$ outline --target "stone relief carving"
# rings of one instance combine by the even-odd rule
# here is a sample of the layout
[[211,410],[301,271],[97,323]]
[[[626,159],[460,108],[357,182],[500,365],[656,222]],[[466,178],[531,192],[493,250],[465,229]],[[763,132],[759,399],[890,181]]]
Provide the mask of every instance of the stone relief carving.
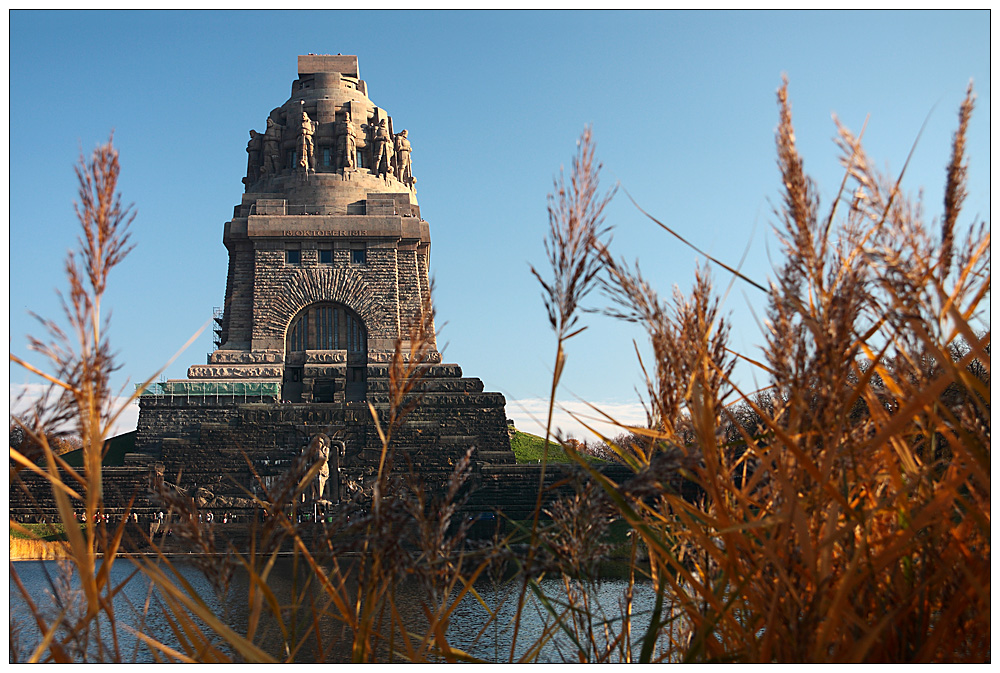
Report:
[[248,154],[247,176],[242,181],[248,186],[254,183],[260,176],[262,169],[262,156],[263,136],[252,128],[249,132],[250,140],[248,141],[246,150]]
[[311,120],[303,106],[299,118],[299,140],[298,145],[299,159],[298,166],[308,173],[310,172],[315,173],[314,149],[313,136],[316,130],[318,123]]
[[280,170],[280,141],[283,127],[279,124],[269,117],[266,123],[267,127],[263,137],[262,164],[260,171],[263,175],[268,176],[277,174]]
[[390,318],[381,307],[381,298],[372,289],[360,273],[349,269],[325,269],[308,268],[301,269],[289,276],[283,284],[267,295],[267,300],[262,307],[260,318],[254,328],[255,337],[275,337],[283,343],[286,330],[294,316],[308,305],[322,301],[331,301],[343,304],[359,315],[369,332],[369,336],[382,333],[387,327],[387,322]]
[[412,175],[411,158],[411,145],[407,137],[408,131],[405,129],[394,136],[395,146],[395,159],[396,169],[395,173],[398,180],[399,180],[410,187],[416,182]]

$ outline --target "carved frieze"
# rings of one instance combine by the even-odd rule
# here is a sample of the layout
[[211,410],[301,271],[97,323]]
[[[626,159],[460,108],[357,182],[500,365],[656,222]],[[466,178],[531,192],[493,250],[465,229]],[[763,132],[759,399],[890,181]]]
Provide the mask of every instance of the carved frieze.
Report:
[[[392,362],[394,353],[391,351],[373,351],[368,353],[368,363],[387,364]],[[437,364],[441,363],[442,359],[441,353],[437,351],[433,351],[424,355],[422,358],[423,361],[430,364]],[[403,362],[410,362],[411,358],[410,353],[403,353]]]
[[305,363],[347,363],[347,350],[308,350],[306,353]]
[[345,377],[345,368],[342,366],[306,366],[303,372],[303,376],[309,378],[318,378],[341,377]]
[[195,365],[188,368],[188,378],[195,379],[233,378],[250,379],[262,379],[281,378],[283,374],[283,366],[237,365]]
[[252,351],[216,350],[209,355],[209,364],[274,364],[283,362],[283,353],[279,350]]

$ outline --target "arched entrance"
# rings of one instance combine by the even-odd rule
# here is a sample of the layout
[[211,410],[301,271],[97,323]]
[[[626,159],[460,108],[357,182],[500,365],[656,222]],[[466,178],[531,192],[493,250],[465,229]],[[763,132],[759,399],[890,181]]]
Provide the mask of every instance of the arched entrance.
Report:
[[[281,399],[294,402],[303,401],[321,402],[364,401],[366,392],[367,366],[367,331],[361,318],[352,310],[341,304],[333,302],[319,302],[305,307],[290,321],[285,340],[285,370]],[[306,351],[346,351],[346,368],[342,374],[339,366],[335,368],[336,375],[329,374],[333,365],[321,362],[307,363]],[[336,364],[343,366],[341,360]]]

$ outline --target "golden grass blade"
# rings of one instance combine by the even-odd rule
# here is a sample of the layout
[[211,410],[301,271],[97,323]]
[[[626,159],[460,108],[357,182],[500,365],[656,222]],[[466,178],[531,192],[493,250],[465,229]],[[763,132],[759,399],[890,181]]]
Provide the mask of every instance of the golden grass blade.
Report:
[[49,382],[70,392],[75,392],[75,389],[70,385],[40,370],[13,354],[9,355],[10,360],[18,364],[29,371],[49,381]]
[[50,474],[33,463],[16,450],[10,447],[10,459],[14,461],[49,481],[53,488],[62,492],[71,497],[82,500],[81,496],[71,488],[65,485],[62,480],[58,479],[53,480]]
[[146,644],[151,649],[162,653],[182,663],[199,663],[198,660],[187,656],[152,638],[146,634],[133,628],[126,624],[124,626],[132,635]]
[[707,259],[728,271],[732,274],[737,277],[763,292],[768,293],[767,288],[747,277],[735,269],[706,253],[691,243],[669,227],[641,208],[628,191],[623,189],[626,195],[637,209],[644,215],[687,246],[694,250]]
[[196,341],[208,326],[213,322],[211,318],[199,328],[167,361],[167,362],[148,378],[135,390],[130,394],[126,401],[119,406],[117,410],[110,415],[101,429],[102,435],[106,435],[114,427],[121,415],[148,387],[151,384],[189,347]]

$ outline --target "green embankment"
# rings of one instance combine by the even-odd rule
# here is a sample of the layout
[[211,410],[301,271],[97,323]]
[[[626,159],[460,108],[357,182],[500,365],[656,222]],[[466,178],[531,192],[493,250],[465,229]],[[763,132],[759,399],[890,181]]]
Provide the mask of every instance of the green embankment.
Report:
[[[536,463],[542,460],[545,442],[543,438],[527,433],[515,430],[515,434],[511,439],[511,447],[515,454],[517,463]],[[573,461],[556,442],[549,441],[548,463],[569,463]]]
[[[545,441],[542,437],[516,430],[511,440],[511,447],[514,452],[517,464],[528,463],[539,463],[542,459]],[[550,440],[547,459],[549,463],[570,463],[574,460],[569,457],[558,443]],[[601,459],[591,456],[587,456],[587,460],[592,463],[603,463]]]
[[[132,431],[105,440],[103,466],[123,466],[125,454],[134,451],[136,435],[136,431]],[[82,448],[62,455],[63,459],[72,467],[83,467],[83,455]]]
[[[9,536],[14,539],[23,539],[27,540],[38,539],[46,542],[63,541],[67,539],[64,525],[61,523],[21,523],[19,525],[31,532],[27,533],[21,530],[15,530],[12,525],[9,530]],[[79,524],[83,528],[84,524]]]

